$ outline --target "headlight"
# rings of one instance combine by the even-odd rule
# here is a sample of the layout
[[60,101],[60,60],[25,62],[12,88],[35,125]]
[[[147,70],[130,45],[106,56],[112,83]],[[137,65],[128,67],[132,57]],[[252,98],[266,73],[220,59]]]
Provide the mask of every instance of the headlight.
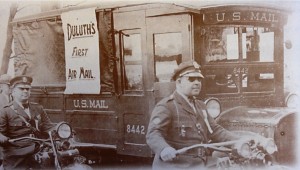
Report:
[[69,124],[68,124],[64,122],[57,125],[57,132],[59,137],[63,139],[67,139],[67,138],[71,137],[72,131],[72,130]]
[[290,108],[295,108],[300,106],[298,106],[300,101],[300,100],[298,95],[294,93],[290,93],[286,98],[285,102],[286,106]]
[[211,117],[212,116],[213,118],[217,118],[220,115],[221,111],[221,106],[219,100],[215,98],[210,98],[206,100],[205,103],[207,107],[207,110]]
[[241,142],[237,143],[234,147],[236,148],[238,154],[244,158],[250,158],[251,156],[251,152],[250,145],[248,143]]

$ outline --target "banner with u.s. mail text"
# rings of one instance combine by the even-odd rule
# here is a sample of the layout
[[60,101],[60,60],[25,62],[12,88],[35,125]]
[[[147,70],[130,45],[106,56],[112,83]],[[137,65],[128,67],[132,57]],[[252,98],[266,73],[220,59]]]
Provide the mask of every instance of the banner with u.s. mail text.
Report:
[[65,48],[66,76],[66,85],[65,94],[100,94],[100,65],[99,60],[100,56],[99,51],[99,36],[97,28],[97,23],[95,11],[95,8],[89,8],[80,10],[66,12],[61,15],[63,25]]

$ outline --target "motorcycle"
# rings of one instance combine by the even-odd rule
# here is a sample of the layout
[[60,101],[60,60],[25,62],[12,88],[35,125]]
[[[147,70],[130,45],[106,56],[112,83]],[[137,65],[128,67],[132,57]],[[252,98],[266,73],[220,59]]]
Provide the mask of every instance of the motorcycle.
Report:
[[[207,150],[211,153],[210,156],[212,159],[205,161],[205,167],[209,169],[216,169],[221,170],[225,169],[229,170],[234,169],[273,169],[291,169],[290,167],[282,166],[277,164],[275,159],[273,155],[277,150],[277,146],[272,138],[268,138],[262,143],[258,143],[253,140],[247,139],[216,143],[202,144],[198,144],[187,147],[177,150],[177,154],[182,154],[186,152],[191,149],[199,148],[203,148]],[[261,138],[258,135],[257,138]]]
[[17,141],[28,140],[32,141],[32,142],[36,143],[37,148],[34,154],[34,159],[39,165],[41,169],[53,169],[54,167],[58,170],[65,169],[93,169],[84,163],[87,161],[85,157],[81,156],[78,149],[77,149],[72,146],[74,134],[71,127],[68,123],[64,122],[60,122],[55,126],[54,130],[48,131],[48,138],[44,139],[32,137],[24,137],[12,139],[9,140],[10,143],[13,143]]

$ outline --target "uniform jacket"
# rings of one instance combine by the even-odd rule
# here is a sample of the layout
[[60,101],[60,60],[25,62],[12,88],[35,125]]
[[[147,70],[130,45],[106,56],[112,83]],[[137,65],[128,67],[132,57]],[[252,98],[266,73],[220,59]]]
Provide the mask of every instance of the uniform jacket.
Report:
[[[31,128],[27,126],[25,122],[18,116],[18,114],[22,116],[34,127],[38,129],[42,132],[46,132],[51,129],[54,125],[49,118],[43,109],[41,105],[34,103],[29,103],[29,108],[31,115],[31,120],[22,107],[16,102],[12,102],[0,110],[0,133],[6,136],[11,139],[28,136],[33,133]],[[30,153],[34,151],[34,145],[32,141],[20,141],[12,144],[8,144],[3,147],[5,156],[12,155],[25,155]]]
[[[150,147],[155,153],[156,157],[153,164],[155,167],[156,161],[163,161],[160,159],[158,159],[161,151],[167,147],[172,147],[176,149],[176,150],[196,144],[203,143],[207,143],[211,140],[214,142],[220,142],[232,140],[239,138],[234,134],[224,129],[216,123],[214,119],[207,113],[206,106],[204,103],[199,100],[195,100],[195,106],[197,113],[194,112],[194,110],[186,100],[178,93],[174,92],[172,95],[160,101],[155,107],[152,113],[149,124],[146,137],[147,143]],[[213,132],[211,133],[207,125],[204,120],[206,116],[207,120],[208,118],[209,126]]]

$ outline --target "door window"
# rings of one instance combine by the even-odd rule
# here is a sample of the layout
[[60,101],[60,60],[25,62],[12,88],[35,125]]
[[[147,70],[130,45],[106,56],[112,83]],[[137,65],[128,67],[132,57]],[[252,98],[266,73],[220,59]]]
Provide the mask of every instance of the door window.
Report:
[[134,34],[126,35],[128,34],[124,35],[123,36],[123,53],[124,59],[123,64],[124,78],[123,83],[124,81],[124,87],[125,91],[139,91],[143,90],[142,73],[142,56],[141,39],[141,35],[139,34]]
[[154,50],[155,70],[156,82],[170,82],[171,80],[172,75],[174,71],[182,61],[182,37],[181,33],[165,33],[161,34],[154,34]]

